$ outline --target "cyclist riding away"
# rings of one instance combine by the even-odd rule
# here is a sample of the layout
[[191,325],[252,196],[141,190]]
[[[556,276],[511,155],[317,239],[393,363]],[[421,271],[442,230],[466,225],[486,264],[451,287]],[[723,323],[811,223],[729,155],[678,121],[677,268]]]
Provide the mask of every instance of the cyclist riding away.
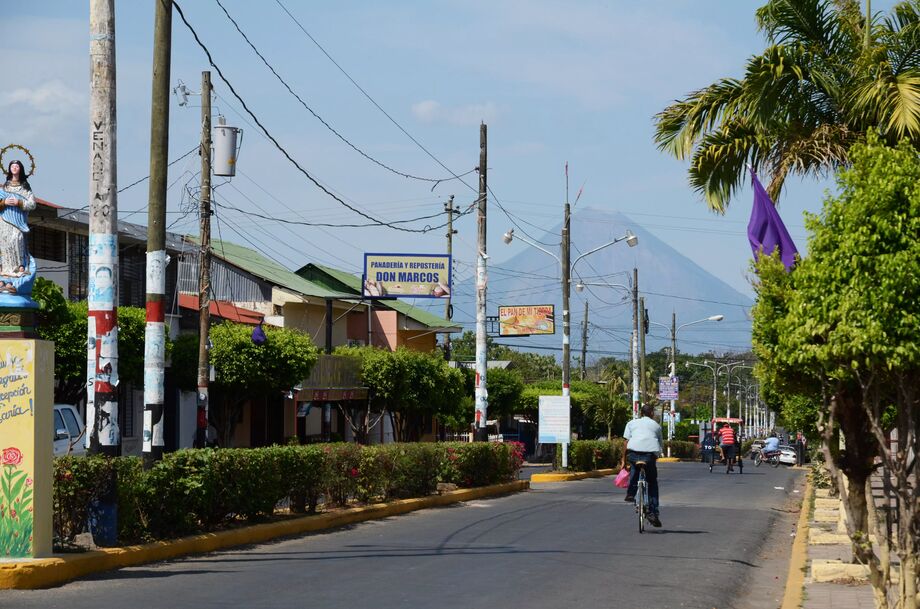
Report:
[[724,423],[722,428],[718,430],[718,435],[724,459],[728,465],[728,471],[733,471],[733,461],[735,454],[735,447],[737,439],[734,430],[728,423]]
[[637,490],[639,469],[634,465],[640,461],[645,462],[645,473],[648,486],[649,504],[648,521],[657,528],[662,526],[659,516],[659,490],[657,476],[656,459],[662,451],[662,437],[660,425],[652,418],[654,411],[654,405],[647,404],[642,406],[641,411],[642,417],[628,422],[623,435],[627,441],[626,454],[620,466],[625,466],[625,460],[629,461],[631,465],[629,485],[625,501],[630,502],[634,501]]

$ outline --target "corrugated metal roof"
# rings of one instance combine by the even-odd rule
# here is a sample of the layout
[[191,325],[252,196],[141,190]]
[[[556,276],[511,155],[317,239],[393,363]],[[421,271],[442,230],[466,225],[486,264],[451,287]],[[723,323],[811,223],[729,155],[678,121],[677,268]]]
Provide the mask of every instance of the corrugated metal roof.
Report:
[[[382,300],[376,301],[379,305],[399,312],[421,324],[431,328],[451,328],[456,327],[453,322],[423,309],[418,308],[406,301],[395,299],[393,300]],[[361,295],[361,278],[350,273],[319,264],[310,263],[299,269],[298,273],[308,271],[312,268],[326,274],[336,281],[346,286],[357,295]]]
[[[355,295],[330,290],[316,283],[310,281],[293,272],[274,261],[251,249],[233,243],[216,240],[212,240],[211,244],[213,255],[241,268],[279,287],[288,289],[303,295],[316,298],[349,299]],[[199,239],[194,236],[185,236],[191,242],[197,244]]]

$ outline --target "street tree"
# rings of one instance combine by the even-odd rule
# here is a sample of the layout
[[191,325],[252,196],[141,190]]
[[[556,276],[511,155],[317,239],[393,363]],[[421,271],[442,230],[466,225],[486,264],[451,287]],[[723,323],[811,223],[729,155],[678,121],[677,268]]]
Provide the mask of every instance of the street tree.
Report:
[[[72,302],[67,301],[60,287],[48,280],[38,276],[33,291],[33,298],[39,305],[36,331],[40,339],[55,342],[55,402],[60,403],[76,404],[84,400],[86,395],[87,369],[87,301]],[[145,323],[145,310],[137,307],[118,307],[119,380],[123,383],[136,385],[143,382],[143,366]]]
[[[920,160],[909,140],[893,148],[870,133],[867,143],[855,145],[851,151],[852,167],[838,175],[839,196],[826,199],[821,215],[806,218],[810,232],[809,255],[789,274],[775,256],[761,258],[753,327],[754,347],[761,361],[758,372],[773,391],[820,400],[818,425],[826,465],[844,488],[842,475],[849,483],[843,496],[848,528],[858,559],[868,565],[878,607],[889,607],[886,591],[889,583],[888,545],[896,548],[900,560],[899,607],[917,608],[917,583],[920,572],[917,559],[920,507],[918,501],[920,474],[920,398],[915,381],[920,373],[920,342],[916,330],[920,309]],[[897,511],[897,540],[888,540],[884,511],[874,512],[868,480],[878,456],[892,482]],[[873,550],[868,533],[874,532],[880,546]],[[840,450],[837,433],[845,438],[845,449]],[[890,446],[891,432],[896,431],[897,445]]]
[[402,441],[418,440],[422,431],[422,422],[428,417],[459,418],[467,390],[465,373],[448,365],[439,354],[414,351],[401,347],[394,351],[373,347],[341,347],[336,350],[336,354],[360,358],[363,381],[370,391],[370,403],[377,413],[386,413],[390,418],[396,435]]
[[[230,446],[236,425],[241,416],[243,407],[247,401],[262,398],[267,395],[285,393],[308,377],[318,357],[318,350],[308,335],[298,330],[268,326],[264,328],[266,339],[260,346],[252,341],[252,326],[226,321],[211,327],[209,335],[211,340],[210,361],[215,369],[215,380],[210,386],[209,420],[217,430],[221,446]],[[177,384],[184,390],[195,391],[197,383],[198,338],[196,334],[180,335],[173,350],[172,367],[177,376]]]
[[690,159],[689,181],[712,210],[722,213],[747,176],[747,164],[770,177],[767,192],[776,203],[788,174],[822,177],[850,163],[849,148],[871,131],[879,131],[891,145],[905,137],[916,146],[920,141],[920,69],[917,58],[920,47],[920,2],[908,0],[897,3],[887,15],[862,16],[858,0],[772,0],[756,11],[757,26],[766,38],[768,48],[748,60],[743,79],[723,78],[680,99],[655,116],[657,147],[679,159]]

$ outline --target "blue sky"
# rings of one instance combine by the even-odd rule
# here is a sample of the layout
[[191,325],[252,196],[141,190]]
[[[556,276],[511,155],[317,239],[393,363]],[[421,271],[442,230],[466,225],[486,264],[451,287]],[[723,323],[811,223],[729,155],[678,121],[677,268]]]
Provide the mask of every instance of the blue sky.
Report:
[[[282,2],[359,85],[407,131],[457,175],[478,164],[480,120],[489,127],[489,184],[505,208],[540,228],[559,223],[565,194],[564,163],[569,162],[572,194],[584,183],[580,207],[620,210],[742,293],[752,293],[746,275],[750,251],[745,232],[751,201],[749,190],[737,197],[725,217],[714,216],[686,184],[686,165],[657,151],[652,142],[652,116],[671,101],[724,76],[740,76],[747,56],[764,48],[752,15],[761,2],[734,0],[662,0],[654,2],[452,1],[420,2]],[[64,206],[85,206],[88,192],[88,2],[58,0],[18,4],[5,18],[6,30],[18,32],[0,43],[12,75],[0,97],[3,126],[0,140],[24,144],[34,152],[39,169],[32,181],[36,194]],[[336,138],[288,94],[247,46],[213,0],[183,0],[179,3],[233,85],[269,130],[309,172],[344,199],[379,218],[398,220],[437,213],[450,193],[463,208],[475,199],[474,190],[453,180],[436,185],[396,176],[363,158]],[[222,0],[249,37],[298,94],[332,126],[369,155],[398,170],[420,176],[444,177],[447,173],[372,104],[273,1]],[[245,131],[237,178],[217,189],[216,202],[276,217],[340,223],[363,221],[311,185],[257,130],[215,73],[215,109]],[[357,273],[365,250],[437,252],[444,249],[444,229],[416,236],[383,228],[310,228],[282,225],[226,208],[217,210],[221,237],[258,248],[292,269],[313,260]],[[119,188],[148,174],[153,2],[116,2]],[[172,82],[198,92],[207,61],[176,14],[173,21]],[[790,179],[779,209],[800,249],[806,249],[802,212],[819,210],[826,184]],[[197,232],[196,215],[180,213],[190,205],[183,186],[196,186],[197,154],[171,168],[168,206],[170,231]],[[198,97],[182,108],[173,96],[170,108],[170,158],[174,160],[197,145],[200,131]],[[459,220],[455,252],[459,279],[469,280],[476,233],[474,215]],[[501,262],[516,252],[500,243],[509,221],[494,204],[490,205],[489,248],[494,261]],[[147,194],[144,183],[123,192],[119,199],[120,218],[145,223]],[[597,244],[579,242],[577,233],[572,240],[583,252]],[[874,10],[887,10],[892,2],[875,2]],[[475,189],[475,174],[464,179]]]

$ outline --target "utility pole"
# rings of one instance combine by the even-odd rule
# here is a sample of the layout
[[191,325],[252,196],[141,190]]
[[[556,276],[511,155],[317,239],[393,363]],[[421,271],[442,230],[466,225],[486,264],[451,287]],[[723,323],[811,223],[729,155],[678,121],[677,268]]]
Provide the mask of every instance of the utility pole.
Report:
[[587,300],[585,300],[584,307],[584,316],[582,328],[582,342],[581,363],[580,378],[583,382],[586,378],[586,360],[587,352],[588,330],[588,324],[589,304]]
[[486,387],[487,358],[486,311],[487,276],[487,227],[486,223],[487,211],[487,126],[482,122],[480,129],[479,191],[477,225],[478,235],[476,294],[477,298],[476,339],[475,418],[474,422],[477,439],[482,440],[487,439],[486,425],[488,405],[488,395]]
[[120,451],[120,436],[116,388],[118,384],[118,333],[117,318],[118,276],[116,132],[116,81],[114,0],[90,0],[90,57],[91,61],[89,206],[90,210],[88,245],[88,344],[87,422],[92,425],[86,441],[90,453],[117,456]]
[[209,357],[210,302],[211,288],[210,266],[211,262],[211,231],[210,227],[211,207],[211,85],[210,71],[203,71],[201,89],[201,121],[202,125],[200,155],[201,160],[200,199],[199,213],[200,219],[200,230],[198,259],[199,281],[199,339],[197,385],[197,402],[195,447],[204,448],[207,443],[210,368]]
[[[449,200],[445,205],[445,210],[447,214],[447,250],[448,258],[452,258],[452,236],[458,232],[453,229],[453,213],[460,210],[453,207],[454,195],[450,195]],[[451,291],[448,291],[445,306],[445,317],[448,321],[452,319]],[[444,352],[445,360],[450,361],[451,357],[451,340],[449,332],[445,337]]]
[[[562,370],[562,396],[566,398],[570,396],[570,294],[571,287],[570,276],[571,272],[570,265],[571,232],[570,217],[570,205],[568,199],[568,173],[566,164],[566,199],[564,207],[564,222],[562,232],[561,263],[562,287],[563,339]],[[568,456],[569,436],[562,445],[561,467],[567,470],[568,462]]]
[[633,313],[633,338],[631,346],[632,360],[632,386],[633,408],[633,418],[639,418],[639,371],[638,352],[639,332],[638,313],[639,309],[638,300],[638,271],[634,266],[632,291]]
[[[671,355],[670,377],[672,382],[676,375],[676,312],[672,311],[671,338]],[[668,432],[668,441],[673,441],[675,426],[676,399],[670,399],[670,414]],[[669,442],[668,450],[668,457],[671,457],[671,447]]]
[[640,326],[641,326],[639,335],[640,337],[639,349],[640,361],[640,373],[641,401],[648,400],[648,386],[645,361],[646,351],[646,335],[648,331],[648,315],[646,310],[644,297],[640,297],[639,302]]
[[168,168],[168,136],[171,48],[171,26],[172,4],[167,0],[155,0],[155,17],[152,90],[150,157],[150,174],[148,194],[148,217],[146,267],[146,313],[144,367],[143,461],[146,469],[162,458],[164,446],[163,420],[164,416],[165,339],[165,288],[166,266],[165,235],[166,199]]

